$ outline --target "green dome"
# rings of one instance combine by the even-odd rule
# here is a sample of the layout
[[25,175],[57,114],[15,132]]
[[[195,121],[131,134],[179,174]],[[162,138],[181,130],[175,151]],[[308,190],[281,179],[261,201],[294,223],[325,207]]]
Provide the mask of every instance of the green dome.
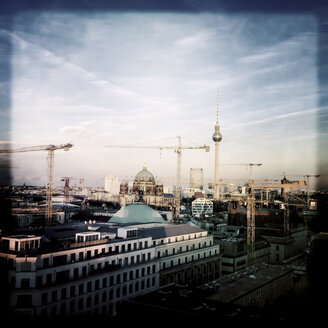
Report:
[[134,181],[135,183],[138,182],[150,182],[155,183],[155,179],[152,173],[148,171],[146,167],[145,166],[142,168],[144,169],[137,173],[137,174]]
[[165,219],[156,211],[147,205],[143,203],[134,203],[124,206],[107,221],[111,223],[130,224],[134,224],[155,223],[164,223]]

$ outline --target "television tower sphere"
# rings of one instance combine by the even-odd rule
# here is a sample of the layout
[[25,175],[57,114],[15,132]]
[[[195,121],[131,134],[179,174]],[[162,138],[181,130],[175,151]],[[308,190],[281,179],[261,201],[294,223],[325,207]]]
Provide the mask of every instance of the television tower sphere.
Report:
[[215,125],[215,131],[212,137],[213,141],[216,142],[220,142],[222,140],[222,136],[220,132],[220,127],[217,125]]

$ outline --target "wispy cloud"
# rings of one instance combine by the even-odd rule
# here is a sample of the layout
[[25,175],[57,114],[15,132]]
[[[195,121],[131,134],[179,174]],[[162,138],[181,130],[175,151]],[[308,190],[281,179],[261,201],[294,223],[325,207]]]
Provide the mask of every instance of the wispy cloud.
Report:
[[275,51],[268,51],[270,52],[259,53],[261,54],[256,54],[248,56],[242,57],[239,60],[239,62],[244,63],[254,63],[258,64],[259,62],[271,60],[278,55],[279,55],[279,53]]
[[308,115],[319,112],[320,108],[314,108],[308,110],[292,112],[290,113],[282,114],[265,118],[260,120],[253,120],[243,123],[236,124],[225,128],[227,130],[242,127],[250,126],[255,125],[272,122],[272,121],[279,120],[292,117],[304,115]]

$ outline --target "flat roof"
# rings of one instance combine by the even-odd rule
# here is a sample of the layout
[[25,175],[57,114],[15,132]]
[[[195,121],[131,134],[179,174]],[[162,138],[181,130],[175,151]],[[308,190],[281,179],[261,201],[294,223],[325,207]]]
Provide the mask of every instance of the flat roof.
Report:
[[13,235],[11,236],[3,237],[3,239],[9,239],[7,238],[16,239],[36,239],[41,238],[40,236],[30,235]]
[[224,302],[232,302],[237,299],[262,286],[293,270],[292,268],[276,265],[268,265],[262,264],[236,272],[201,286],[200,288],[206,290],[211,290],[214,292],[206,298],[209,300]]

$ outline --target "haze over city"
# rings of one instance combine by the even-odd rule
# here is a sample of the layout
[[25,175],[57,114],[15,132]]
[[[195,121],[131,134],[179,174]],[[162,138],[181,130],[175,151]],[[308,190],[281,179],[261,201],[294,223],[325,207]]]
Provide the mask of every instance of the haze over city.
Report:
[[[134,176],[145,164],[156,177],[174,177],[176,173],[176,155],[173,150],[104,148],[108,145],[177,145],[177,136],[181,136],[183,146],[208,145],[212,148],[208,154],[203,150],[184,150],[182,156],[182,176],[188,177],[189,167],[203,167],[206,179],[214,178],[214,144],[211,139],[216,118],[217,92],[219,92],[219,123],[223,137],[220,147],[220,163],[263,163],[254,172],[254,178],[282,178],[283,171],[288,175],[317,174],[316,142],[321,133],[317,128],[318,95],[316,59],[316,20],[310,15],[218,14],[150,13],[94,13],[28,12],[16,14],[12,31],[2,29],[1,34],[12,41],[12,79],[11,148],[71,142],[75,145],[69,152],[55,151],[55,176],[86,177],[86,185],[102,185],[105,175]],[[14,183],[22,183],[22,177],[39,177],[45,181],[46,152],[31,152],[12,154],[12,162]],[[246,167],[222,165],[220,171],[221,178],[248,178]]]

